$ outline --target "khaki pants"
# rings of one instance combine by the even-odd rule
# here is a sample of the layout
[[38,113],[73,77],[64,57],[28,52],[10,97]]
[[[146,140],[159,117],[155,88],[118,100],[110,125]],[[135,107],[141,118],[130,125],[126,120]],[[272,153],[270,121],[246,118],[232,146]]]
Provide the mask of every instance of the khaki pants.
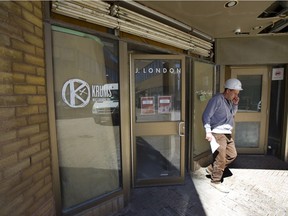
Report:
[[213,155],[214,158],[212,175],[211,178],[211,182],[217,183],[221,181],[224,169],[236,159],[237,155],[237,153],[234,141],[231,137],[231,135],[219,134],[213,134],[216,140],[216,142],[220,145]]

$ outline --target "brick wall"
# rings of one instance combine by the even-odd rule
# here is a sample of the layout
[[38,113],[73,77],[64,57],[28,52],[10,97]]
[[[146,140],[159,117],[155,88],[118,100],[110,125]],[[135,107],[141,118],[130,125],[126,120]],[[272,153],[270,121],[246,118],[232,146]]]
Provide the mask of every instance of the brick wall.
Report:
[[0,215],[55,215],[55,207],[52,189],[51,158],[48,124],[45,69],[43,23],[43,4],[39,1],[19,1],[15,2],[9,1],[0,1]]

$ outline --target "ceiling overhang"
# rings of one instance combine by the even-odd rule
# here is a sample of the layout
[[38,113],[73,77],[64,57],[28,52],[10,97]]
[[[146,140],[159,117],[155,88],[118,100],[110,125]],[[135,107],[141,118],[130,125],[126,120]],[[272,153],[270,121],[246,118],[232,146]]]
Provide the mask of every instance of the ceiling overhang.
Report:
[[[216,39],[219,38],[242,37],[249,36],[262,36],[265,34],[287,34],[287,7],[288,1],[262,1],[258,0],[254,1],[242,0],[238,0],[236,5],[233,7],[225,7],[225,4],[227,4],[228,0],[224,1],[219,0],[211,1],[204,0],[202,1],[197,0],[183,1],[163,1],[139,1],[139,3],[177,20],[210,36]],[[268,12],[274,16],[264,17],[259,16]]]

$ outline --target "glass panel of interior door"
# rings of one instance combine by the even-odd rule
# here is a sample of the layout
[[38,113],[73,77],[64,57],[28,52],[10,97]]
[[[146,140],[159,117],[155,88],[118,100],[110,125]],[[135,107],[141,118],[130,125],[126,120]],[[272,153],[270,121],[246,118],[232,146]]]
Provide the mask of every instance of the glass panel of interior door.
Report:
[[183,94],[184,57],[165,55],[133,55],[132,60],[132,79],[134,92],[133,93],[133,106],[132,110],[134,142],[134,158],[134,177],[136,185],[142,181],[148,181],[149,185],[175,182],[183,181],[184,177],[184,155],[182,152],[184,149],[184,111]]
[[261,111],[262,81],[262,75],[238,75],[237,78],[241,81],[244,91],[241,91],[241,99],[238,106],[239,111],[244,112],[259,112]]

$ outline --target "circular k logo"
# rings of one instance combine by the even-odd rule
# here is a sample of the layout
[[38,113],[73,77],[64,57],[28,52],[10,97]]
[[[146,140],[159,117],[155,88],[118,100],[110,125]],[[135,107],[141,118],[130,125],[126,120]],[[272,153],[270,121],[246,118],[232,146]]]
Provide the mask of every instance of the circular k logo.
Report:
[[90,89],[88,83],[85,82],[85,81],[78,79],[70,79],[72,80],[68,80],[63,86],[62,91],[62,98],[65,103],[69,106],[73,108],[79,108],[84,107],[89,103],[90,99]]

